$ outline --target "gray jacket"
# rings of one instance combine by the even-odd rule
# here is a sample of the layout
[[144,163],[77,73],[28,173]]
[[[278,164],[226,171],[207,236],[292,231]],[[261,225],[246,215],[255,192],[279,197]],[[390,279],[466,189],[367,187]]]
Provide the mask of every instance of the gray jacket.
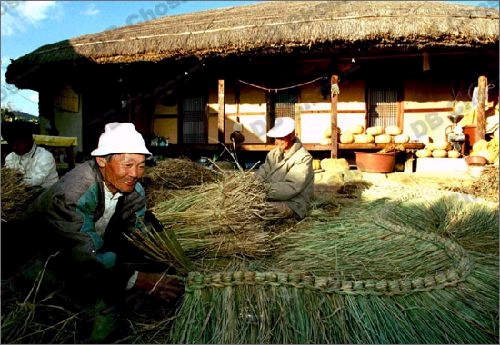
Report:
[[295,138],[295,142],[289,151],[280,160],[280,152],[276,147],[267,154],[265,162],[261,164],[255,174],[259,176],[267,183],[269,183],[268,199],[271,201],[283,201],[294,211],[299,218],[304,218],[308,212],[314,191],[314,182],[313,159],[311,155],[303,146],[299,138]]

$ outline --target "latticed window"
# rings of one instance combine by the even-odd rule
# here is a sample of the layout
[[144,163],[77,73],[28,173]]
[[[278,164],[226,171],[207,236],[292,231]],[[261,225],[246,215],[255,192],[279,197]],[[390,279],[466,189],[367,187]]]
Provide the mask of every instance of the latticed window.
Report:
[[204,123],[205,113],[205,108],[203,98],[185,98],[183,102],[183,143],[191,143],[200,144],[205,143]]
[[288,117],[295,118],[295,105],[297,102],[297,95],[288,93],[279,93],[275,95],[274,101],[275,113],[275,118],[282,117]]
[[397,125],[398,115],[398,91],[393,88],[371,88],[368,93],[368,126],[380,126],[385,127],[391,125]]

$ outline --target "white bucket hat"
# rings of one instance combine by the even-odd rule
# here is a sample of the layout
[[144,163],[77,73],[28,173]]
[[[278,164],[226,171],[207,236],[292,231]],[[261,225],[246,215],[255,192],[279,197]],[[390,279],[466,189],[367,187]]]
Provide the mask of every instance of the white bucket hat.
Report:
[[98,146],[91,154],[93,156],[101,156],[118,153],[125,153],[144,154],[150,156],[152,155],[145,146],[145,142],[141,134],[137,132],[133,123],[119,123],[115,122],[106,124],[104,133],[102,133],[99,139]]
[[289,117],[278,117],[275,122],[275,126],[267,132],[267,136],[269,137],[280,138],[284,137],[291,133],[295,130],[295,120]]

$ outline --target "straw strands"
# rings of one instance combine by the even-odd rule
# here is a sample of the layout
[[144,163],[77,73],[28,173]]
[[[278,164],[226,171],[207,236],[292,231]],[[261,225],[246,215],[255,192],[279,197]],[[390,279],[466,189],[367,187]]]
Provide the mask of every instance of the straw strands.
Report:
[[[191,272],[186,281],[186,295],[167,337],[169,341],[177,343],[498,343],[498,239],[498,209],[488,204],[442,193],[422,193],[415,189],[394,200],[368,200],[350,205],[349,210],[329,219],[310,217],[278,239],[281,249],[261,271],[249,270],[213,272]],[[471,238],[479,236],[477,247]]]
[[173,191],[183,189],[196,185],[213,182],[219,180],[219,175],[214,171],[200,165],[187,158],[167,158],[160,161],[153,167],[148,167],[145,174],[142,179],[141,183],[144,187],[146,191],[147,203],[148,207],[152,207],[158,202],[163,201],[168,198],[180,194],[171,192]]
[[[498,9],[439,2],[417,1],[407,2],[397,1],[297,1],[284,3],[275,1],[264,1],[246,6],[227,7],[174,16],[165,16],[142,23],[73,38],[44,46],[18,59],[12,64],[19,76],[34,66],[67,61],[78,63],[82,60],[100,63],[121,63],[141,61],[171,61],[181,58],[194,57],[201,59],[216,55],[241,54],[251,52],[273,53],[285,50],[302,49],[313,52],[331,50],[336,53],[351,47],[356,48],[375,42],[377,47],[397,48],[404,50],[414,47],[419,49],[437,47],[475,47],[498,43]],[[10,78],[11,73],[7,73],[7,82]]]
[[2,204],[1,211],[1,222],[14,220],[21,216],[28,206],[36,196],[38,191],[36,188],[30,188],[24,183],[22,174],[18,171],[5,167],[1,167],[1,200]]
[[[240,257],[262,258],[269,255],[272,251],[273,245],[270,232],[265,229],[266,221],[279,220],[281,216],[270,211],[265,200],[266,196],[266,187],[250,172],[239,171],[234,173],[225,175],[219,182],[205,183],[198,186],[193,186],[182,194],[157,203],[151,210],[157,220],[162,224],[164,228],[173,231],[179,243],[189,258],[202,258],[206,262],[212,259],[230,258],[235,256]],[[157,243],[156,253],[169,252],[161,243]],[[149,248],[146,252],[151,254],[153,248]]]

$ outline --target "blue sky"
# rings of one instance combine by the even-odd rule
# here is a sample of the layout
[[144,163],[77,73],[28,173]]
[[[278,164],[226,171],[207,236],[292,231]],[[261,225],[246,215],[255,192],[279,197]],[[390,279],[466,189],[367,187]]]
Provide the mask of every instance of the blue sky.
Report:
[[[29,53],[43,45],[82,35],[100,32],[110,28],[134,24],[162,16],[193,12],[202,10],[255,3],[257,1],[7,1],[1,0],[1,7],[1,106],[29,113],[33,115],[38,115],[38,94],[30,90],[19,90],[12,85],[5,83],[5,71],[11,59],[15,59]],[[498,8],[498,1],[487,1],[448,1],[458,3],[465,3]]]

